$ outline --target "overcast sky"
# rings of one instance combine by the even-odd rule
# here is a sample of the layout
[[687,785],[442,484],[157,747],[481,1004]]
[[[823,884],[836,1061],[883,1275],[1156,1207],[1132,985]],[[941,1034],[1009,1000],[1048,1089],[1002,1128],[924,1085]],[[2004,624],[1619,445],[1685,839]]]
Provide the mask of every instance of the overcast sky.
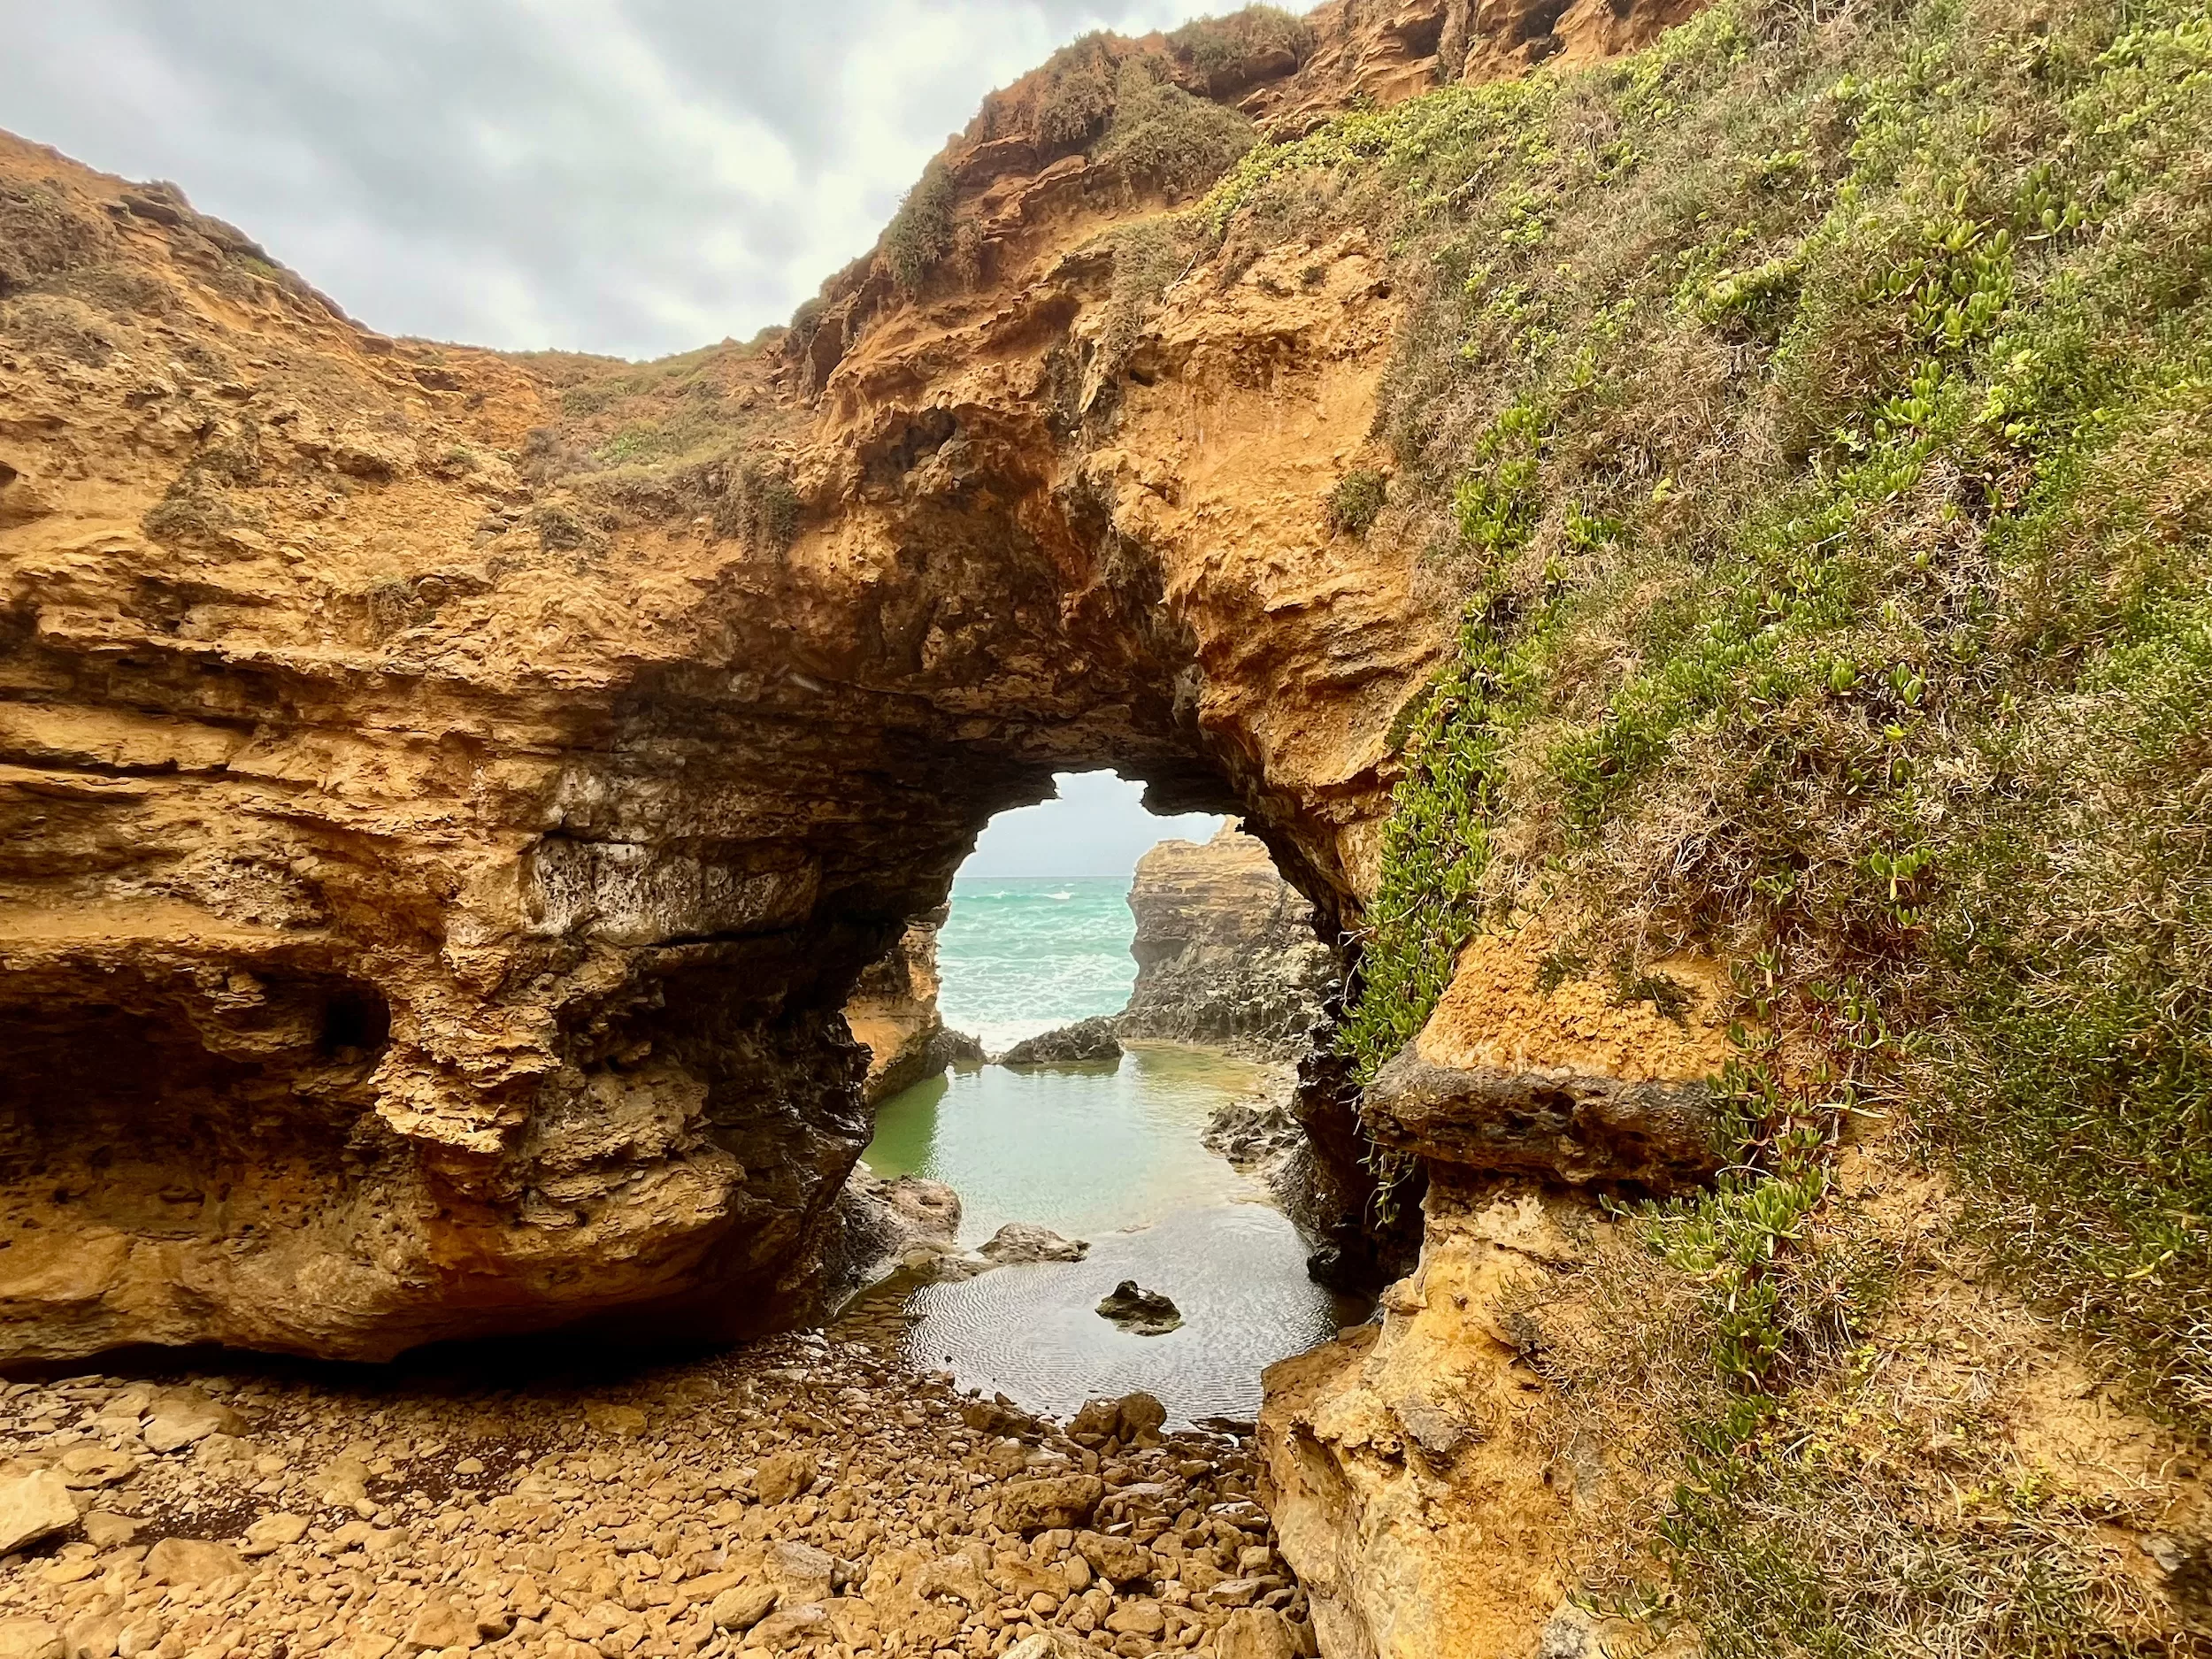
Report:
[[1154,817],[1140,804],[1143,787],[1108,772],[1059,775],[1057,800],[1002,813],[993,819],[959,873],[964,876],[1109,876],[1128,879],[1141,855],[1163,839],[1210,840],[1225,820],[1207,814]]
[[1229,6],[1184,0],[0,0],[0,126],[113,173],[177,182],[201,210],[233,222],[368,325],[381,331],[515,349],[560,347],[647,357],[687,349],[781,321],[835,269],[867,248],[929,156],[971,117],[981,98],[1091,27],[1138,34]]

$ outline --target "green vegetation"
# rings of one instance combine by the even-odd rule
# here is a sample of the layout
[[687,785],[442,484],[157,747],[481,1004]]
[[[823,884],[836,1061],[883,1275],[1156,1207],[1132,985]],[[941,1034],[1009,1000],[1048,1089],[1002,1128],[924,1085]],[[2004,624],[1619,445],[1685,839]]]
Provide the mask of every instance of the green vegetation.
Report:
[[933,159],[915,185],[910,189],[881,238],[881,251],[897,285],[909,292],[918,291],[954,248],[956,185],[941,160]]
[[1333,529],[1340,535],[1364,536],[1372,526],[1386,502],[1387,481],[1384,474],[1373,469],[1356,469],[1342,477],[1331,491],[1326,514]]
[[1211,79],[1244,64],[1285,52],[1301,62],[1310,52],[1315,40],[1310,27],[1303,19],[1279,7],[1254,4],[1225,16],[1196,19],[1172,31],[1168,36],[1171,47],[1202,77]]
[[1155,188],[1171,198],[1209,186],[1248,150],[1256,139],[1251,123],[1238,111],[1189,93],[1164,78],[1159,65],[1148,58],[1133,56],[1119,70],[1114,112],[1106,134],[1094,152],[1095,161],[1114,170],[1133,185]]
[[[1696,947],[1743,964],[1746,1014],[1808,1045],[1817,1063],[1784,1090],[1755,1045],[1732,1079],[1736,1164],[1711,1194],[1636,1213],[1637,1249],[1609,1269],[1648,1308],[1682,1302],[1663,1417],[1689,1435],[1659,1540],[1668,1600],[1722,1654],[2133,1652],[2119,1592],[2090,1565],[2087,1525],[1993,1472],[1966,1519],[1912,1468],[1807,1460],[1801,1427],[1832,1410],[1900,1414],[1851,1371],[1889,1279],[1834,1244],[1829,1153],[1850,1125],[1886,1117],[1954,1170],[1984,1253],[2098,1344],[2156,1410],[2212,1425],[2212,13],[2173,0],[2038,7],[2019,0],[1920,0],[1821,19],[1778,0],[1726,0],[1638,57],[1601,69],[1437,93],[1246,154],[1200,210],[1233,250],[1317,220],[1366,220],[1393,249],[1411,304],[1378,421],[1394,452],[1392,510],[1466,599],[1456,657],[1398,722],[1403,764],[1345,1046],[1366,1076],[1422,1025],[1466,939],[1566,895],[1589,926],[1555,965],[1562,977],[1612,961],[1618,995],[1650,995],[1637,962]],[[1834,1517],[1845,1479],[1895,1505]]]

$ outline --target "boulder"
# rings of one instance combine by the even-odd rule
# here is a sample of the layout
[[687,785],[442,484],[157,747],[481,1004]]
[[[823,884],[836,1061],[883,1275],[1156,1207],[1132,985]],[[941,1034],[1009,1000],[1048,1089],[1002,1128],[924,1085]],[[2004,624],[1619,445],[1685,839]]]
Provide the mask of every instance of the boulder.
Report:
[[1022,1264],[1051,1262],[1070,1263],[1084,1260],[1090,1248],[1087,1240],[1067,1239],[1040,1225],[1017,1222],[1005,1225],[980,1248],[980,1255],[999,1264]]
[[136,1471],[140,1461],[130,1453],[81,1445],[63,1454],[59,1467],[67,1484],[75,1490],[94,1489],[122,1481]]
[[1062,1527],[1073,1528],[1085,1524],[1104,1497],[1103,1482],[1090,1475],[1066,1475],[1034,1480],[1010,1482],[1002,1491],[999,1502],[999,1525],[1006,1531],[1030,1533]]
[[1177,1330],[1183,1322],[1178,1307],[1165,1294],[1144,1290],[1133,1280],[1124,1280],[1097,1305],[1097,1313],[1133,1333],[1141,1335],[1160,1335]]
[[234,1409],[191,1389],[173,1391],[157,1397],[142,1432],[145,1445],[156,1453],[167,1453],[186,1448],[218,1432],[241,1437],[248,1431],[245,1420]]
[[837,1563],[833,1557],[818,1547],[798,1540],[781,1540],[770,1547],[764,1573],[780,1593],[784,1604],[794,1605],[826,1601],[833,1594]]
[[279,1513],[262,1517],[246,1530],[243,1553],[250,1555],[269,1553],[280,1547],[298,1542],[306,1533],[310,1524],[304,1517],[287,1513]]
[[1105,1618],[1105,1628],[1118,1634],[1133,1636],[1148,1641],[1156,1641],[1165,1632],[1165,1617],[1159,1602],[1149,1598],[1136,1598],[1121,1603]]
[[241,1551],[230,1545],[211,1540],[167,1537],[154,1544],[142,1563],[148,1575],[158,1583],[177,1586],[206,1586],[250,1574],[252,1565]]
[[1124,1051],[1116,1032],[1114,1020],[1099,1015],[1019,1042],[999,1056],[997,1064],[1011,1067],[1050,1066],[1118,1061]]
[[779,1599],[779,1591],[770,1586],[735,1586],[720,1592],[710,1603],[710,1616],[718,1627],[725,1631],[742,1632],[756,1626],[772,1611]]
[[1102,1579],[1118,1586],[1148,1578],[1155,1570],[1156,1559],[1151,1548],[1129,1538],[1088,1531],[1079,1533],[1075,1547],[1081,1556]]
[[799,1495],[811,1485],[817,1476],[817,1461],[810,1453],[795,1450],[773,1455],[761,1461],[756,1477],[755,1488],[762,1504],[778,1505]]
[[80,1511],[64,1477],[55,1471],[42,1470],[0,1482],[0,1555],[6,1555],[76,1524]]
[[37,1618],[0,1618],[0,1659],[68,1659],[68,1649],[62,1632],[50,1624]]
[[1164,1405],[1151,1394],[1141,1391],[1116,1399],[1087,1400],[1068,1425],[1071,1436],[1103,1440],[1110,1437],[1130,1442],[1147,1432],[1156,1432],[1164,1424],[1167,1413]]

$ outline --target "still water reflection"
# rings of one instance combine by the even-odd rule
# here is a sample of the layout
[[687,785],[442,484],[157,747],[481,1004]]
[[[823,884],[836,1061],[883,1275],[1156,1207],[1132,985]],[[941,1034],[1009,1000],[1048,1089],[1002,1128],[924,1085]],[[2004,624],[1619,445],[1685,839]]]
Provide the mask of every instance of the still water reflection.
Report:
[[[1066,1414],[1089,1396],[1145,1388],[1160,1396],[1178,1420],[1255,1413],[1264,1366],[1325,1340],[1364,1312],[1309,1281],[1303,1265],[1308,1247],[1257,1184],[1203,1148],[1198,1138],[1213,1110],[1258,1087],[1258,1068],[1209,1051],[1151,1044],[1131,1048],[1118,1065],[1018,1071],[994,1066],[926,1082],[885,1105],[866,1160],[880,1175],[918,1174],[953,1185],[964,1202],[961,1242],[978,1245],[1009,1220],[1033,1221],[1092,1242],[1086,1262],[1004,1267],[961,1283],[919,1286],[895,1279],[861,1298],[846,1314],[847,1323],[878,1323],[895,1310],[910,1324],[900,1341],[911,1362],[953,1370],[963,1386],[1003,1392],[1031,1409]],[[1096,1316],[1096,1301],[1124,1278],[1170,1294],[1184,1313],[1184,1326],[1163,1337],[1131,1336]]]

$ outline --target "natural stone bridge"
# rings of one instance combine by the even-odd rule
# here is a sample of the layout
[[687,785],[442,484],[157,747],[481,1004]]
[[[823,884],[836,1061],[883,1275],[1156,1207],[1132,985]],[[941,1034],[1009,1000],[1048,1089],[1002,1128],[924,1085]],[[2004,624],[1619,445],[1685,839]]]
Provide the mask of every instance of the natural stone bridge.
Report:
[[[0,358],[0,814],[1,1353],[21,1358],[186,1340],[374,1357],[439,1337],[539,1327],[620,1310],[626,1327],[690,1333],[772,1319],[807,1291],[810,1237],[869,1133],[841,1006],[857,972],[931,906],[991,813],[1046,795],[1053,771],[1110,764],[1148,780],[1160,807],[1240,812],[1332,920],[1355,906],[1384,799],[1385,733],[1437,655],[1405,555],[1328,534],[1323,500],[1362,441],[1394,316],[1389,294],[1359,242],[1286,250],[1226,286],[1191,281],[1151,325],[1146,384],[1090,373],[1111,272],[1051,211],[1071,191],[996,158],[967,162],[996,278],[911,303],[874,295],[875,320],[830,368],[773,346],[712,354],[718,397],[783,412],[774,454],[803,506],[788,547],[662,511],[618,513],[503,460],[562,421],[557,383],[497,355],[386,342],[253,263],[228,227],[13,142],[0,152],[11,210],[46,233]],[[60,361],[21,319],[82,313],[98,345]],[[142,311],[97,315],[78,292],[119,271],[142,285]],[[880,278],[863,271],[840,285],[841,326]]]
[[[576,1323],[691,1336],[769,1323],[804,1305],[822,1219],[870,1132],[841,1004],[863,969],[932,907],[991,814],[1045,795],[1054,771],[1110,765],[1147,780],[1160,808],[1240,813],[1335,933],[1371,889],[1394,762],[1389,733],[1440,663],[1450,608],[1422,595],[1413,536],[1363,538],[1332,529],[1329,491],[1363,465],[1399,300],[1363,232],[1227,242],[1133,300],[1110,231],[1163,205],[1039,119],[1042,73],[995,97],[941,160],[953,252],[913,290],[878,255],[835,278],[794,331],[651,366],[445,348],[376,337],[167,187],[133,187],[11,140],[0,155],[0,1358],[75,1356],[127,1343],[201,1342],[375,1358],[431,1340]],[[1451,6],[1430,29],[1324,15],[1326,51],[1217,71],[1200,89],[1293,127],[1360,93],[1394,98],[1430,82]],[[724,441],[706,461],[619,465],[618,438],[704,430]]]

